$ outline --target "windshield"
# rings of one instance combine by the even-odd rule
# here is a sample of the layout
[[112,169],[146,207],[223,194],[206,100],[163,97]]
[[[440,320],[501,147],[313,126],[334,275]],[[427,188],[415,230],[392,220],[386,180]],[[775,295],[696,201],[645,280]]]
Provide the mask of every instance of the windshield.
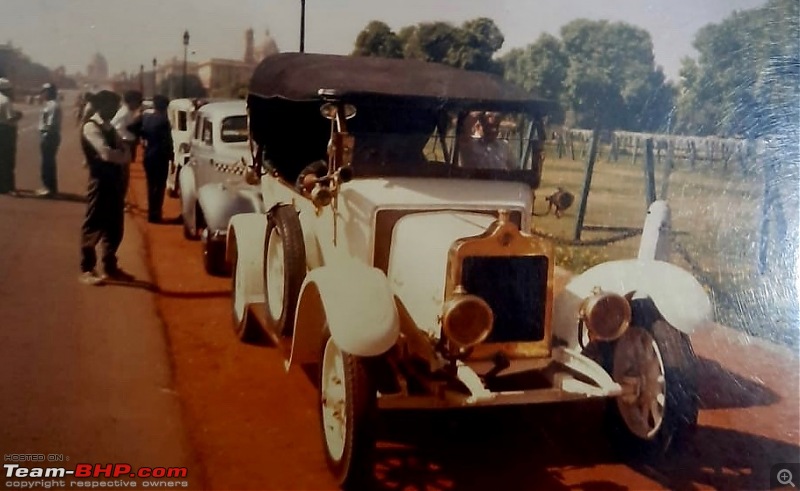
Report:
[[240,116],[234,116],[225,118],[222,122],[221,129],[221,141],[227,143],[246,142],[248,138],[247,116],[244,115]]
[[461,169],[478,169],[494,171],[515,171],[534,170],[533,152],[528,149],[529,139],[539,140],[538,131],[531,132],[530,120],[522,115],[504,115],[497,113],[474,112],[462,114],[448,114],[438,123],[426,128],[414,125],[410,128],[392,128],[388,131],[377,132],[369,125],[357,125],[358,113],[352,121],[351,132],[355,137],[353,163],[359,173],[362,169],[374,173],[385,171],[393,175],[402,174],[413,175],[420,170],[420,165],[427,165]]

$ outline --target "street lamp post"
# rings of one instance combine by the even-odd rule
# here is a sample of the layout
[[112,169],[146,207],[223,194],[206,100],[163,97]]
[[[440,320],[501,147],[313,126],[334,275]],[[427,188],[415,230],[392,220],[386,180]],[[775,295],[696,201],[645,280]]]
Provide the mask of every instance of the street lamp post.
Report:
[[142,94],[144,94],[144,65],[140,63],[139,78],[139,89]]
[[154,57],[152,61],[153,71],[153,83],[152,96],[155,96],[157,89],[157,59]]
[[306,2],[305,0],[301,0],[301,15],[300,38],[300,48],[299,50],[302,54],[304,51],[305,26],[305,8]]
[[187,29],[183,35],[184,54],[183,67],[182,90],[182,97],[185,98],[187,97],[187,64],[188,48],[190,37]]

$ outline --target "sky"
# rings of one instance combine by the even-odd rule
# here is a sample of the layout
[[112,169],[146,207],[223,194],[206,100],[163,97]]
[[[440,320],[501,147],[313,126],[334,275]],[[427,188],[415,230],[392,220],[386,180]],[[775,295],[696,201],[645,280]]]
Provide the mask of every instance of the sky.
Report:
[[[150,69],[153,59],[183,58],[182,36],[185,29],[190,32],[189,57],[190,61],[202,61],[213,57],[241,59],[244,52],[244,30],[254,28],[256,44],[261,42],[268,29],[282,52],[299,50],[300,0],[1,0],[0,5],[0,42],[11,41],[33,60],[51,67],[64,65],[69,73],[85,70],[94,53],[100,52],[107,58],[111,73],[126,71],[138,72],[140,64]],[[604,19],[627,22],[648,30],[653,38],[656,64],[661,65],[669,78],[677,81],[681,57],[697,55],[691,44],[698,29],[709,23],[717,23],[734,11],[763,6],[767,0],[384,0],[307,0],[305,51],[310,52],[348,54],[358,33],[371,20],[382,20],[395,30],[417,22],[442,20],[457,24],[481,16],[492,18],[506,37],[500,53],[532,43],[544,32],[558,36],[559,28],[575,18]]]

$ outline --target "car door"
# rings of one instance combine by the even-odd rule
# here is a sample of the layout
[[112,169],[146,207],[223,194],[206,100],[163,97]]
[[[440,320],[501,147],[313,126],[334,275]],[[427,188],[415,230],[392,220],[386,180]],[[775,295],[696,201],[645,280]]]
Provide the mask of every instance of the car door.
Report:
[[197,184],[198,188],[214,180],[215,176],[213,165],[214,126],[212,120],[206,115],[204,115],[198,122],[199,138],[195,141],[196,145],[196,150],[194,149],[195,145],[193,143],[193,157],[196,166]]

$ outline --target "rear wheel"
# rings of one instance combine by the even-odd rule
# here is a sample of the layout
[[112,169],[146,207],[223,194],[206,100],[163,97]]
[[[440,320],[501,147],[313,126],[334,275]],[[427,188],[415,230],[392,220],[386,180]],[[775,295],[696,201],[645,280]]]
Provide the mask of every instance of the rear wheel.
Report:
[[345,489],[368,489],[373,476],[373,464],[375,437],[376,390],[363,359],[341,351],[327,332],[323,336],[319,383],[320,397],[320,420],[326,459],[330,470],[340,486]]
[[208,233],[206,228],[203,234],[204,235],[203,252],[203,257],[204,267],[207,273],[214,276],[227,276],[230,271],[226,258],[226,243],[219,241],[213,241],[208,239]]
[[305,249],[301,225],[296,210],[291,206],[281,206],[273,209],[269,215],[265,238],[264,279],[266,320],[271,331],[283,336],[291,335],[299,293],[306,273],[306,264]]
[[696,427],[698,414],[698,402],[696,391],[695,356],[688,337],[662,319],[657,319],[647,328],[632,326],[614,345],[611,361],[610,372],[615,380],[623,386],[626,393],[608,405],[607,421],[612,441],[619,452],[626,457],[658,458],[679,446],[688,438]]

